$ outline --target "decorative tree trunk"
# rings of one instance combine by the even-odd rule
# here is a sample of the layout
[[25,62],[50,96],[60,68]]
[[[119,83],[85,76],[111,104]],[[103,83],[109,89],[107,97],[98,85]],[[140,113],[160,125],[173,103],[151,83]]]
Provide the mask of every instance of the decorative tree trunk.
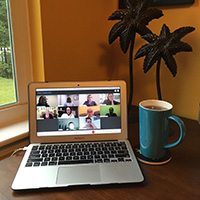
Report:
[[161,57],[157,62],[156,75],[156,79],[157,91],[158,99],[161,100],[162,100],[161,90],[160,85],[160,69]]
[[129,92],[130,90],[129,95],[128,110],[130,110],[131,105],[133,97],[133,88],[134,90],[133,85],[133,52],[135,40],[135,36],[136,34],[134,31],[133,35],[130,49],[129,60],[129,73],[130,87]]

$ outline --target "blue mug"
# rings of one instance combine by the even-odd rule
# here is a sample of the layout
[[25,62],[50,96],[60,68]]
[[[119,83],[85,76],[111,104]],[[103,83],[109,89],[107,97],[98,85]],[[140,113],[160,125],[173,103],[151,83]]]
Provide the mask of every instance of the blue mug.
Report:
[[[159,100],[145,100],[139,103],[139,120],[140,142],[140,148],[141,154],[145,157],[153,160],[157,160],[161,159],[165,156],[166,152],[166,149],[169,148],[173,147],[181,143],[183,140],[185,136],[186,132],[185,124],[184,123],[179,117],[172,115],[172,111],[173,105],[165,101]],[[170,126],[170,121],[172,120],[174,121],[179,125],[180,129],[180,135],[179,139],[175,142],[170,144],[166,143],[168,142],[168,138]]]

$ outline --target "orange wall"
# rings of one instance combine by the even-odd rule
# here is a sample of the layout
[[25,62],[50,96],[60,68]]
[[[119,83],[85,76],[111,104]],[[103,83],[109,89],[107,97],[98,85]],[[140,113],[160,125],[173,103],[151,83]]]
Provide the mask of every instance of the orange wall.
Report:
[[[118,0],[98,0],[94,1],[88,0],[75,0],[71,1],[65,0],[40,0],[44,62],[44,72],[46,81],[63,81],[86,80],[96,80],[119,79],[129,80],[128,63],[128,55],[124,55],[120,49],[118,40],[111,45],[108,44],[108,35],[111,28],[114,23],[106,19],[117,9],[118,4]],[[152,21],[149,26],[154,33],[159,34],[161,28],[164,22],[173,31],[178,28],[184,26],[193,26],[196,28],[195,32],[189,34],[181,40],[193,46],[193,52],[181,52],[175,56],[178,67],[178,71],[177,75],[174,79],[162,60],[161,79],[161,86],[163,99],[171,102],[174,106],[174,114],[194,119],[197,119],[200,99],[200,86],[199,82],[200,72],[200,58],[199,54],[200,46],[200,34],[199,29],[200,17],[199,10],[200,12],[199,0],[195,0],[195,4],[188,6],[181,6],[165,7],[161,8],[165,16],[160,19]],[[139,101],[149,98],[157,98],[155,80],[155,66],[145,75],[142,68],[143,58],[134,62],[134,95],[133,104],[138,105]],[[137,35],[134,55],[137,49],[146,42]]]
[[107,19],[115,7],[117,7],[117,0],[113,1],[101,0],[102,1],[80,0],[69,1],[63,0],[52,1],[46,0],[42,0],[41,3],[42,25],[43,29],[44,55],[46,80],[50,81],[67,80],[85,80],[116,79],[120,78],[125,80],[128,72],[126,67],[123,73],[121,69],[120,63],[112,60],[113,55],[116,50],[113,46],[108,46],[108,35],[112,22],[108,22]]

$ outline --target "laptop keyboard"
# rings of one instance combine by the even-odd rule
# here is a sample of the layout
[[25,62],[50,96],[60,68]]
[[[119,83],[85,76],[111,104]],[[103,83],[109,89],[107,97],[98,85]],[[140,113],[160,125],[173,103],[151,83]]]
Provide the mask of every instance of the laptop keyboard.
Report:
[[131,162],[132,160],[130,156],[129,152],[126,146],[125,142],[120,142],[115,141],[111,142],[99,142],[77,143],[55,144],[45,144],[37,145],[33,146],[27,162],[26,167],[50,166],[61,165],[81,164],[92,163],[99,163],[122,162]]

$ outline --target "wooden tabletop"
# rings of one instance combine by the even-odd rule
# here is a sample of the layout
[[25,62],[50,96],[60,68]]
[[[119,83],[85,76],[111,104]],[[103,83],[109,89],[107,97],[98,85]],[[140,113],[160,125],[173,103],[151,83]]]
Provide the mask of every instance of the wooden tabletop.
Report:
[[[45,200],[49,199],[58,200],[97,200],[101,199],[112,200],[116,200],[120,199],[125,200],[165,200],[195,200],[200,199],[200,126],[197,121],[182,118],[186,125],[187,133],[185,140],[178,146],[170,149],[172,156],[172,160],[167,164],[160,166],[151,166],[146,164],[140,163],[141,168],[145,177],[145,182],[138,184],[126,184],[114,185],[92,186],[77,186],[62,188],[50,189],[32,190],[16,192],[11,190],[11,185],[20,163],[23,157],[23,152],[19,153],[13,156],[0,161],[0,200],[10,200],[15,199],[22,200]],[[129,125],[129,138],[133,146],[138,145],[138,122],[134,120]],[[177,125],[172,123],[172,135],[169,140],[174,142],[178,137],[179,129]]]

